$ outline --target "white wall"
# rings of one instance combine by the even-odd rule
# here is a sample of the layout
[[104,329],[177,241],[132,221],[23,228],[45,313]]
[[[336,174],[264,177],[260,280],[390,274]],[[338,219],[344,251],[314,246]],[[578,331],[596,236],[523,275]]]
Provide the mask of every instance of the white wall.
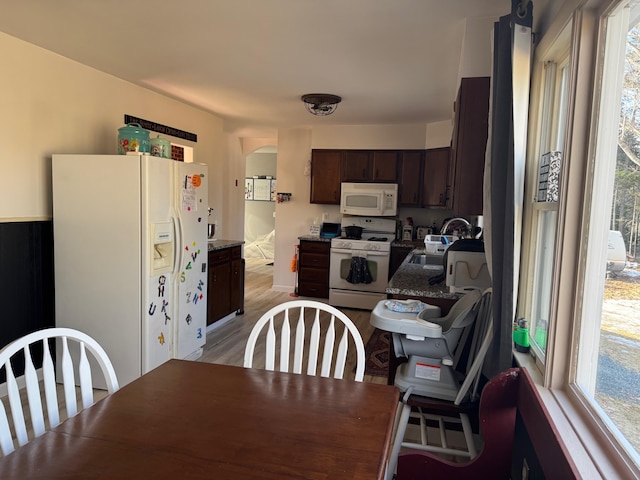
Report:
[[499,20],[497,17],[486,17],[482,18],[470,18],[465,20],[465,31],[459,66],[459,74],[458,79],[472,77],[491,76],[492,54],[492,36],[495,22]]
[[[224,146],[221,120],[213,115],[139,87],[7,35],[0,32],[0,63],[3,67],[0,76],[0,141],[2,145],[0,185],[0,221],[47,219],[52,216],[50,156],[55,153],[117,154],[117,130],[124,125],[124,114],[129,114],[198,134],[198,143],[167,137],[172,141],[194,148],[194,161],[208,164],[210,168],[210,202],[219,203],[223,200],[221,178],[214,173],[224,161]],[[88,176],[87,181],[100,181]]]

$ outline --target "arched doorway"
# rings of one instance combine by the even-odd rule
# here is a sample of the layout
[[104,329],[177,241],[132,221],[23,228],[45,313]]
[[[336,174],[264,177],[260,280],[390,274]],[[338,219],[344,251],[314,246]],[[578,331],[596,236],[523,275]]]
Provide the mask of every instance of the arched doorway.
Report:
[[273,261],[275,245],[275,198],[268,193],[273,189],[275,192],[277,163],[277,146],[264,146],[247,155],[246,159],[245,182],[244,255],[247,259],[253,258]]

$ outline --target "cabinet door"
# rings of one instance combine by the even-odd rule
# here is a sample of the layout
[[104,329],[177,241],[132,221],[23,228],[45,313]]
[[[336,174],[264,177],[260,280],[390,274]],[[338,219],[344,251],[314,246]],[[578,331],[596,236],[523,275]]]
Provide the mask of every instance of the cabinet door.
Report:
[[312,150],[311,173],[310,203],[325,204],[334,204],[339,205],[340,201],[341,165],[342,151],[338,150]]
[[370,151],[350,150],[345,150],[342,165],[342,182],[364,182],[371,181],[373,177],[372,172],[372,156]]
[[399,190],[398,205],[405,207],[420,207],[421,203],[420,192],[420,184],[422,177],[423,151],[406,151],[402,153],[402,158],[400,167],[399,184]]
[[462,78],[455,107],[454,126],[452,141],[452,162],[450,175],[452,190],[447,206],[458,216],[481,215],[483,211],[483,175],[488,129],[488,117],[490,84],[489,77]]
[[207,326],[229,314],[231,310],[230,297],[230,283],[231,267],[229,262],[214,265],[209,267],[209,288],[208,311]]
[[450,148],[429,149],[425,153],[423,177],[422,204],[423,207],[437,206],[446,206],[447,198],[448,177],[450,158]]
[[231,261],[230,298],[230,309],[239,313],[243,313],[244,287],[244,279],[245,263],[243,258],[235,258]]
[[397,179],[398,151],[374,151],[372,154],[372,181],[384,183],[396,183]]

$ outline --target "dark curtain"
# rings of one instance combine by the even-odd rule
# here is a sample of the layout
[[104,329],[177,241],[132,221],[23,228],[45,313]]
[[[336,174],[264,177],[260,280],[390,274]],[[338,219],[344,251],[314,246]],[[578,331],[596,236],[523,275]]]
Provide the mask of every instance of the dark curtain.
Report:
[[[513,71],[514,26],[528,25],[530,31],[532,20],[532,3],[513,0],[511,14],[500,18],[494,25],[494,42],[490,118],[490,128],[485,171],[485,196],[484,209],[486,250],[491,269],[493,292],[494,340],[485,360],[484,373],[490,378],[512,365],[512,324],[515,313],[515,301],[517,293],[520,256],[520,241],[522,201],[519,197],[523,187],[520,172],[525,166],[517,164],[524,161],[524,153],[516,149],[522,147],[522,138],[515,138],[523,132],[514,129],[514,86],[516,96],[523,94],[522,81]],[[516,103],[516,115],[523,115]],[[528,81],[527,77],[526,94],[528,99]]]

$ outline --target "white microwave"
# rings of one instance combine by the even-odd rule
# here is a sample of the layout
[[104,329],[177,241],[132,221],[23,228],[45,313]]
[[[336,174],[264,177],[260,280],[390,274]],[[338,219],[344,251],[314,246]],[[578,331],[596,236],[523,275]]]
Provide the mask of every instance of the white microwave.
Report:
[[342,214],[367,216],[395,216],[397,213],[397,203],[398,185],[385,183],[341,183],[341,194],[340,211]]

